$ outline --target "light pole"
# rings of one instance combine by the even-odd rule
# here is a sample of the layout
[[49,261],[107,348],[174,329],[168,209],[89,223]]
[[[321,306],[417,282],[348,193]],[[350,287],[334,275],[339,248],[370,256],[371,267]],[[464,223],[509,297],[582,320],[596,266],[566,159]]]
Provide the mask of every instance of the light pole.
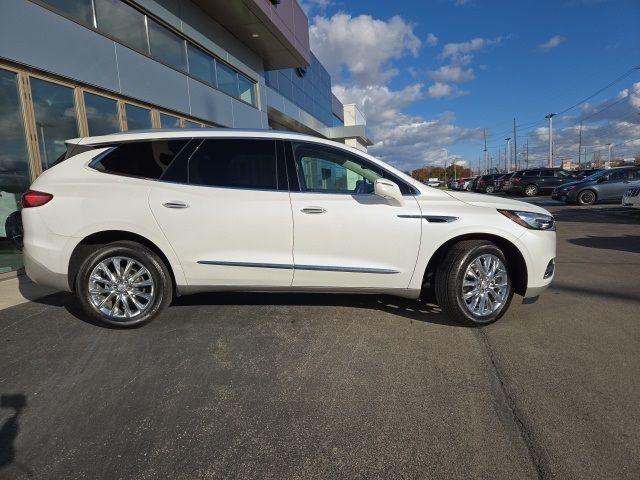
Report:
[[506,142],[507,140],[507,145],[505,153],[505,168],[507,172],[508,173],[511,167],[511,150],[510,145],[511,137],[504,138]]
[[608,166],[610,169],[611,165],[611,153],[613,145],[612,143],[606,143],[608,144],[604,144],[608,147]]
[[558,114],[555,113],[550,113],[544,117],[549,120],[549,167],[552,168],[553,166],[553,129],[552,118],[556,115]]

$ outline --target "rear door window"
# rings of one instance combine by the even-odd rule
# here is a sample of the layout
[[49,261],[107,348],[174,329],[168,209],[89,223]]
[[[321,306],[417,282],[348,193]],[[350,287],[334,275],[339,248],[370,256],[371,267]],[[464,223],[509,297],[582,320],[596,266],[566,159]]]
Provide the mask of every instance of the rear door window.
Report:
[[539,171],[525,171],[523,174],[523,176],[528,177],[535,177],[539,175]]
[[217,187],[269,190],[278,190],[276,142],[272,140],[240,139],[207,139],[198,147],[189,160],[188,171],[190,184]]
[[186,139],[171,139],[169,140],[156,140],[124,143],[117,145],[91,165],[98,170],[114,174],[158,180],[171,164],[176,157],[190,141]]
[[543,177],[554,177],[554,170],[544,170],[540,172],[540,176]]

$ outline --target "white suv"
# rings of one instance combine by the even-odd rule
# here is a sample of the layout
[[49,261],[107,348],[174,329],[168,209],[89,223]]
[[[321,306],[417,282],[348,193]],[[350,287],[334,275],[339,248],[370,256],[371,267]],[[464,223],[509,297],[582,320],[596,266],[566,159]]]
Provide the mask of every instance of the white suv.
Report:
[[111,325],[138,326],[154,318],[178,295],[204,291],[301,291],[381,293],[436,301],[450,317],[470,325],[488,324],[504,314],[515,292],[533,301],[552,281],[556,243],[554,219],[546,210],[527,203],[473,194],[450,193],[430,188],[371,156],[344,145],[301,134],[270,131],[183,129],[124,133],[67,141],[67,155],[35,181],[23,198],[24,250],[26,272],[33,281],[75,293],[87,316]]

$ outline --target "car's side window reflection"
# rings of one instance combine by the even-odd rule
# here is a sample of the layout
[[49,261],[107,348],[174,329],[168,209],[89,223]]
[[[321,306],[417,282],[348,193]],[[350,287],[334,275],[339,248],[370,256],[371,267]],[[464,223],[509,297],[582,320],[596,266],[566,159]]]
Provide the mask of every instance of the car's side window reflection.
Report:
[[[343,153],[336,150],[308,144],[298,143],[293,143],[294,159],[301,191],[310,192],[338,193],[349,194],[372,194],[374,190],[374,183],[379,178],[389,178],[385,171],[376,166],[347,153]],[[410,189],[403,182],[398,183],[403,194],[411,194]],[[390,179],[397,182],[395,178]]]

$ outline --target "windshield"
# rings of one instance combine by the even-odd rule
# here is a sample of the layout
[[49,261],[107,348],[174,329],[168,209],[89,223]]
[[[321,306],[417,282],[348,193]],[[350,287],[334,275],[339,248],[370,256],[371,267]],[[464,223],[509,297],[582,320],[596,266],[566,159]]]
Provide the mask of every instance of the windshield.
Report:
[[582,179],[582,181],[587,181],[594,180],[604,175],[608,174],[608,171],[606,170],[603,170],[596,172]]

